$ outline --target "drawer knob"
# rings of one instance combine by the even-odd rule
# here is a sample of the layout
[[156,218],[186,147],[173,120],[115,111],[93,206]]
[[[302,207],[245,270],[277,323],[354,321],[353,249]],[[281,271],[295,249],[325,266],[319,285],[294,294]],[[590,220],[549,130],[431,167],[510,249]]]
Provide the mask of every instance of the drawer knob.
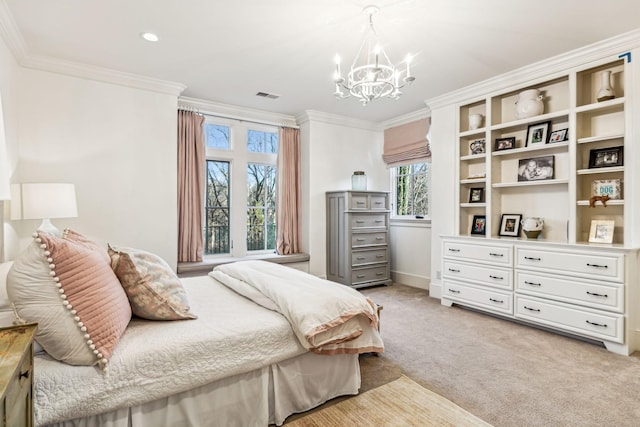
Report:
[[498,280],[504,280],[504,278],[502,277],[497,276],[489,275],[490,278]]
[[597,268],[603,268],[605,269],[609,267],[606,265],[600,265],[596,264],[586,263],[587,266]]
[[456,249],[450,248],[448,250],[451,252],[460,252],[460,249]]
[[28,369],[27,371],[21,372],[19,374],[19,378],[20,380],[24,378],[24,379],[28,379],[30,374],[30,372]]
[[606,294],[601,294],[595,293],[588,291],[586,291],[587,294],[592,296],[608,298],[608,295]]
[[590,320],[586,320],[586,324],[587,323],[594,326],[606,328],[609,326],[607,325],[589,321]]
[[461,292],[458,290],[450,289],[449,287],[448,291],[451,293],[459,294]]
[[530,257],[524,256],[525,261],[526,260],[535,261],[541,261],[541,258],[537,257]]
[[450,272],[459,273],[460,271],[461,270],[457,269],[448,268],[448,269]]
[[503,257],[504,255],[505,254],[495,253],[489,253],[490,256],[499,257]]
[[542,310],[533,308],[525,306],[524,307],[525,309],[531,311],[535,312],[539,312]]
[[489,299],[491,302],[503,304],[505,302],[502,300],[498,300],[493,298],[489,298]]

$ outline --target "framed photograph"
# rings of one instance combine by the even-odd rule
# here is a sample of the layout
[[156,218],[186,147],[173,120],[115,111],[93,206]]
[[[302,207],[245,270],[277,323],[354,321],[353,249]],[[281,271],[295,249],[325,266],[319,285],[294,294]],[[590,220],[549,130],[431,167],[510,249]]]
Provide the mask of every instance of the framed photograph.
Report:
[[612,167],[619,166],[623,166],[623,146],[618,146],[614,147],[611,147],[599,149],[594,149],[590,150],[589,168]]
[[548,142],[551,143],[566,141],[568,137],[568,128],[558,130],[551,132]]
[[551,123],[550,121],[533,124],[528,126],[526,144],[525,146],[528,147],[547,143],[549,130]]
[[554,178],[554,155],[546,156],[531,158],[519,159],[518,176],[518,181],[524,181],[545,180]]
[[499,231],[499,235],[502,236],[518,237],[520,232],[520,228],[522,216],[521,214],[502,214],[501,222]]
[[486,216],[484,215],[474,215],[472,224],[471,229],[471,234],[476,235],[485,235],[486,221]]
[[589,237],[589,242],[594,243],[612,243],[613,239],[614,225],[614,220],[592,220],[591,225]]
[[485,139],[480,139],[474,141],[470,143],[470,151],[472,155],[481,154],[485,153]]
[[609,180],[594,180],[592,184],[592,196],[609,196],[609,199],[613,200],[622,199],[622,194],[621,179],[611,179]]
[[505,138],[496,138],[495,143],[495,151],[498,151],[511,149],[515,148],[516,138],[514,137],[507,137]]
[[484,202],[484,188],[470,188],[469,197],[469,203],[479,203]]

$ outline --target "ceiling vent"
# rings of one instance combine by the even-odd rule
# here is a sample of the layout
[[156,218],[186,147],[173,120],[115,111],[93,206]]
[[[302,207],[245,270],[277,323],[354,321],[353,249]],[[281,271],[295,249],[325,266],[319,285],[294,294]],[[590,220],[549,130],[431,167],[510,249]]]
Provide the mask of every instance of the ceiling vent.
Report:
[[272,99],[277,99],[281,96],[264,92],[258,92],[256,95],[256,96],[261,97]]

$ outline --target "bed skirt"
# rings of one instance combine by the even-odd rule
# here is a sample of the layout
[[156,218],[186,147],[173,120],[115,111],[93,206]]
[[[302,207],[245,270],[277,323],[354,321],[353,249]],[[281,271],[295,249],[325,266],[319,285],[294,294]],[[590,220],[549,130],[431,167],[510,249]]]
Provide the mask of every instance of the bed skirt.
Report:
[[84,418],[70,420],[49,425],[53,427],[207,427],[215,426],[265,427],[271,424],[281,425],[289,415],[309,410],[337,396],[357,394],[361,383],[358,355],[340,355],[328,356],[311,353],[304,354],[252,371],[219,380],[197,388],[146,403]]

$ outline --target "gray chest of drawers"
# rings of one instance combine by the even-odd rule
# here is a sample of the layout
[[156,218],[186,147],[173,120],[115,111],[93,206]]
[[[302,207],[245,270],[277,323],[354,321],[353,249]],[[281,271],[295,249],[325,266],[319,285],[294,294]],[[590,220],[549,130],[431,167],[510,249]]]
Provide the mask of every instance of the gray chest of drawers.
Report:
[[326,193],[327,225],[327,279],[357,288],[391,283],[390,274],[389,239],[389,195],[385,192],[363,191],[335,191]]

